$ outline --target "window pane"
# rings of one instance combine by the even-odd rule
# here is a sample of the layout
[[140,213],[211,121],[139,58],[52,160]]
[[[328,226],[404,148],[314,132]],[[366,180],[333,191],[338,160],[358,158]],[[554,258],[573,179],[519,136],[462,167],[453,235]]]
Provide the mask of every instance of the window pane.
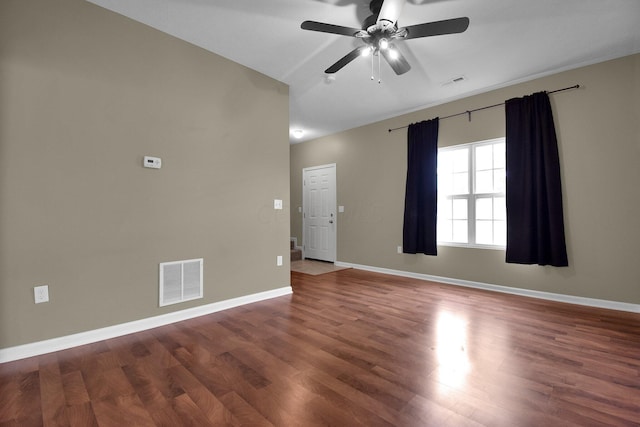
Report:
[[494,187],[493,191],[496,192],[501,192],[499,193],[505,192],[505,184],[506,178],[505,173],[505,169],[495,169],[493,173],[494,173]]
[[468,182],[469,178],[468,173],[457,173],[453,175],[453,186],[451,194],[469,194],[469,187]]
[[504,169],[505,167],[505,143],[497,143],[493,145],[494,149],[493,151],[494,161],[494,168],[500,168]]
[[468,172],[469,166],[469,150],[470,149],[466,148],[455,150],[450,152],[452,156],[453,162],[453,173],[460,172]]
[[451,151],[439,151],[437,155],[437,172],[440,176],[440,174],[449,174],[453,173],[453,161]]
[[506,221],[494,221],[494,240],[493,244],[497,245],[506,246]]
[[452,230],[453,224],[451,220],[445,220],[439,218],[437,225],[437,241],[452,242]]
[[461,243],[468,243],[468,229],[466,220],[453,220],[453,231],[452,242]]
[[467,200],[465,199],[453,199],[453,206],[452,219],[462,219],[466,220],[468,215]]
[[476,244],[493,244],[493,221],[479,220],[476,223]]
[[494,204],[493,211],[493,218],[497,220],[506,220],[506,206],[505,197],[495,197],[493,200],[493,206]]
[[493,202],[492,198],[477,198],[476,201],[476,219],[481,220],[493,220]]
[[489,193],[493,192],[493,173],[492,169],[487,171],[480,171],[476,172],[476,179],[475,192],[476,194],[485,193]]
[[476,170],[487,170],[493,168],[493,149],[492,145],[484,145],[476,147],[475,152],[475,164]]
[[453,185],[452,176],[451,174],[443,174],[437,176],[437,180],[438,194],[444,196],[452,194]]
[[452,201],[453,200],[444,198],[438,200],[437,212],[438,218],[442,217],[444,219],[451,219],[452,217]]

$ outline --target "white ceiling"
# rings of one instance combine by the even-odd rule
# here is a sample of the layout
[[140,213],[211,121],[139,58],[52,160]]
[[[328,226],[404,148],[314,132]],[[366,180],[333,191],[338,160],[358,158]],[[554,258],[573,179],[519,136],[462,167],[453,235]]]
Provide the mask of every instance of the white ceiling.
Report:
[[[464,16],[469,17],[471,24],[465,33],[400,41],[396,43],[413,68],[407,73],[397,77],[386,63],[382,64],[379,85],[376,57],[375,80],[371,80],[371,58],[358,58],[334,75],[336,80],[329,82],[323,70],[363,42],[354,38],[302,30],[299,25],[306,19],[359,28],[363,20],[370,14],[366,0],[87,0],[201,47],[290,85],[290,130],[303,129],[305,134],[299,142],[349,129],[507,85],[560,71],[640,52],[640,0],[407,0],[398,22],[399,27]],[[465,79],[459,83],[450,83],[461,75]]]

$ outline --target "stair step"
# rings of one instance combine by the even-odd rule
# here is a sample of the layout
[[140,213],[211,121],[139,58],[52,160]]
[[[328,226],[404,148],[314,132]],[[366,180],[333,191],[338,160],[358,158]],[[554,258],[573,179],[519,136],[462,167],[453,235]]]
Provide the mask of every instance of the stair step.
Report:
[[291,261],[295,261],[303,259],[302,258],[302,251],[298,249],[291,249]]

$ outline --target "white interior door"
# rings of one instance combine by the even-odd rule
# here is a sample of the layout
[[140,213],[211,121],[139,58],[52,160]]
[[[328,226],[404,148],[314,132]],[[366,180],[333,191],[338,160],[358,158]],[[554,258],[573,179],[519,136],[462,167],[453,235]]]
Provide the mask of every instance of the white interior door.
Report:
[[336,164],[303,168],[303,234],[304,254],[305,258],[334,262],[336,258],[336,232],[337,228],[336,217]]

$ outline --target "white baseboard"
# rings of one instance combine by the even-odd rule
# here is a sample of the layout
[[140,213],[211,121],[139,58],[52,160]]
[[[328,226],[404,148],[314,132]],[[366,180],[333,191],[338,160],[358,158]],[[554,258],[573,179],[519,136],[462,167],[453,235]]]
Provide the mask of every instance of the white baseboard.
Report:
[[256,302],[291,294],[293,289],[288,286],[281,288],[267,291],[235,298],[153,317],[75,334],[8,348],[0,349],[0,363],[8,362],[62,350],[117,337],[205,315]]
[[336,261],[335,266],[345,267],[393,275],[437,282],[447,284],[493,291],[560,302],[629,312],[640,313],[640,304],[635,304],[582,297],[517,288],[451,278],[377,267],[341,262]]

